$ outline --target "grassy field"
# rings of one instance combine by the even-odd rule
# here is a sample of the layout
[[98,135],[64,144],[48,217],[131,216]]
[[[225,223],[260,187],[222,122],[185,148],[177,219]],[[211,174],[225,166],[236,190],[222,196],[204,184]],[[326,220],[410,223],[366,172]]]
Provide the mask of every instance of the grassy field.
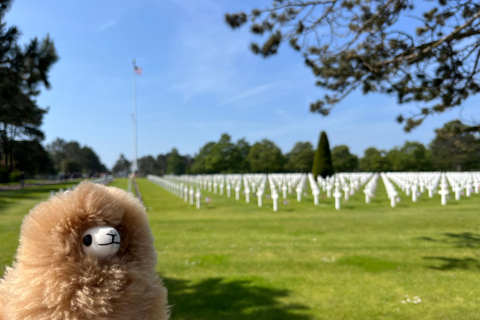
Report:
[[[338,211],[334,210],[333,199],[323,199],[316,208],[311,197],[305,197],[300,204],[292,195],[287,205],[280,204],[278,213],[272,212],[271,201],[264,200],[265,206],[258,209],[254,200],[249,204],[222,196],[203,192],[213,200],[199,210],[145,179],[137,179],[155,236],[159,262],[156,268],[165,281],[173,314],[172,319],[227,319],[231,320],[264,319],[477,319],[480,305],[480,220],[479,215],[480,195],[450,201],[446,207],[441,207],[439,195],[429,200],[425,194],[415,204],[404,196],[396,208],[391,209],[381,180],[375,197],[370,205],[365,205],[363,193],[358,192]],[[22,217],[36,202],[48,196],[48,192],[36,191],[28,194],[27,190],[0,192],[0,274],[14,257]],[[117,179],[111,184],[127,190],[128,180]]]
[[74,182],[68,182],[60,184],[53,184],[29,187],[19,190],[8,190],[0,191],[0,274],[4,273],[6,265],[10,265],[15,253],[18,243],[21,222],[25,214],[37,204],[49,197],[51,191],[57,192],[60,189],[64,189],[75,186],[79,181]]

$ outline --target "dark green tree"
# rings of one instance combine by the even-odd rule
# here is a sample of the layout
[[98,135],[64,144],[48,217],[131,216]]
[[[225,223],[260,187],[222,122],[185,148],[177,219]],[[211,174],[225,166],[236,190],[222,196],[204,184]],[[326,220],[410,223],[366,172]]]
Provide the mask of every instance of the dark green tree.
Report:
[[158,171],[156,171],[156,174],[162,176],[166,173],[167,163],[167,159],[166,155],[160,154],[158,154],[156,160],[156,166],[158,169]]
[[230,135],[223,133],[218,142],[208,142],[203,146],[192,160],[190,165],[191,169],[190,172],[195,174],[206,173],[230,173],[249,172],[249,164],[246,160],[250,150],[250,146],[244,138],[238,140],[236,144],[232,143]]
[[315,152],[312,173],[315,179],[320,175],[324,178],[328,176],[333,176],[334,172],[328,138],[325,132],[323,130],[320,135],[318,144],[317,148]]
[[230,172],[235,173],[245,173],[250,172],[250,169],[248,161],[246,159],[250,151],[251,147],[249,143],[247,142],[245,138],[242,138],[237,141],[233,150],[232,149],[231,163]]
[[138,159],[138,173],[141,175],[145,176],[150,174],[155,175],[160,175],[158,166],[156,160],[151,155],[147,155],[149,156],[142,157]]
[[104,164],[101,163],[100,159],[93,149],[87,146],[83,146],[80,151],[82,171],[86,173],[92,174],[95,173],[103,173],[108,171]]
[[422,143],[406,141],[401,148],[394,148],[388,151],[386,155],[387,160],[390,165],[389,171],[429,171],[433,169],[431,164],[429,160],[429,151]]
[[131,167],[132,163],[128,160],[126,158],[124,155],[125,154],[121,154],[119,158],[114,165],[111,172],[122,175],[126,175],[131,171]]
[[192,167],[191,172],[196,174],[209,173],[213,173],[209,171],[207,171],[207,158],[215,144],[215,142],[208,142],[201,148],[199,152],[195,157],[195,162]]
[[[418,114],[411,115],[406,118],[400,115],[397,120],[405,123],[404,128],[408,131],[421,124],[426,117],[459,106],[471,95],[477,94],[480,90],[480,49],[480,13],[478,1],[464,0],[453,1],[441,0],[436,1],[388,0],[334,0],[324,1],[296,0],[272,0],[272,5],[259,9],[255,8],[248,13],[240,12],[225,15],[226,21],[233,29],[248,24],[252,33],[265,36],[263,44],[252,43],[251,48],[254,53],[266,57],[276,54],[282,44],[288,42],[293,49],[301,52],[306,65],[317,78],[316,85],[331,92],[318,101],[311,103],[310,110],[327,116],[332,108],[350,94],[358,89],[364,93],[377,92],[396,96],[399,103],[415,102],[424,105]],[[466,129],[480,131],[480,126],[476,125]],[[404,29],[406,23],[414,32]],[[414,8],[414,4],[423,10]]]
[[49,154],[37,140],[33,140],[31,141],[17,141],[15,144],[14,156],[15,162],[15,170],[22,171],[31,175],[34,175],[40,173],[54,173],[54,167],[53,162]]
[[82,167],[80,163],[73,159],[67,159],[69,158],[65,159],[61,162],[61,171],[65,173],[75,173],[80,172],[82,171]]
[[167,164],[166,173],[169,174],[173,174],[178,175],[185,174],[185,170],[186,168],[185,163],[182,157],[178,152],[177,148],[173,148],[169,154],[167,156]]
[[49,152],[54,164],[54,166],[57,171],[61,171],[61,163],[65,158],[66,160],[67,156],[65,153],[65,146],[67,143],[66,141],[60,138],[57,138],[49,144],[46,145],[46,150]]
[[332,157],[332,162],[335,172],[353,172],[358,170],[359,162],[359,158],[355,155],[350,153],[349,147],[345,145],[334,146],[331,153]]
[[283,168],[285,163],[285,159],[281,151],[275,144],[275,143],[266,139],[264,139],[259,142],[256,142],[251,148],[246,160],[249,164],[251,172],[254,173],[270,173],[281,172]]
[[182,157],[182,162],[184,166],[184,174],[191,174],[192,172],[192,168],[195,162],[194,158],[189,155],[180,156]]
[[307,141],[308,142],[297,142],[292,149],[287,155],[287,159],[286,169],[291,172],[300,172],[307,173],[311,171],[313,166],[314,154],[313,147],[311,143]]
[[465,132],[465,126],[460,120],[455,120],[447,123],[441,128],[435,130],[436,136],[430,145],[431,155],[431,161],[437,170],[455,170],[460,171],[480,168],[480,140],[473,134],[469,132]]
[[218,142],[209,142],[203,146],[195,157],[194,162],[191,169],[193,173],[225,173],[248,172],[248,165],[245,160],[250,148],[249,144],[243,139],[238,140],[236,144],[231,141],[231,137],[227,133],[223,133]]
[[82,172],[88,174],[106,172],[108,171],[104,164],[101,163],[100,159],[93,149],[87,146],[82,146],[76,141],[67,142],[62,139],[58,138],[48,144],[46,148],[51,155],[56,171],[66,172],[62,170],[66,167],[62,164],[65,160],[76,163],[79,167],[78,172]]
[[404,169],[408,166],[405,162],[407,155],[403,154],[399,149],[400,148],[396,147],[387,152],[386,155],[387,160],[390,166],[387,171],[400,171],[398,172],[409,171]]
[[36,98],[40,93],[40,86],[44,85],[47,90],[50,86],[48,79],[48,74],[52,66],[58,59],[53,41],[47,35],[43,40],[33,39],[23,48],[17,43],[21,33],[16,26],[7,27],[4,17],[11,4],[12,0],[0,0],[0,141],[5,163],[11,172],[14,167],[15,140],[44,140],[44,135],[40,128],[44,114],[48,111],[39,107],[36,102]]
[[235,147],[235,145],[231,142],[231,138],[228,134],[224,133],[221,137],[219,141],[213,145],[209,152],[206,156],[205,161],[205,168],[207,172],[214,173],[224,173],[233,172],[233,159],[232,159]]
[[379,150],[373,147],[370,147],[364,151],[364,155],[359,161],[359,166],[361,171],[366,172],[386,172],[391,169],[391,165],[388,161],[385,150]]
[[250,170],[249,164],[247,160],[246,160],[251,148],[251,145],[247,142],[245,138],[244,138],[237,140],[236,147],[239,153],[241,161],[239,163],[240,168],[240,172],[249,172]]

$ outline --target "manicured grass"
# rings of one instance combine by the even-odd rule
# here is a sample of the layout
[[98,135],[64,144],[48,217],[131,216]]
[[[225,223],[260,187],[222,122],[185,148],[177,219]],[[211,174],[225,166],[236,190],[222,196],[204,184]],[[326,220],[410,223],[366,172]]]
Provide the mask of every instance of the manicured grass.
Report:
[[77,185],[79,181],[69,182],[59,184],[53,184],[38,186],[26,187],[20,190],[8,190],[0,191],[0,273],[3,274],[6,266],[11,264],[17,248],[21,223],[24,217],[35,205],[49,197],[51,191],[57,192],[61,188],[66,189],[67,187]]
[[[250,204],[220,195],[203,192],[213,200],[199,210],[145,179],[137,179],[149,217],[159,261],[156,269],[165,280],[174,319],[227,319],[232,320],[263,319],[477,319],[480,303],[480,255],[480,221],[479,216],[480,194],[459,201],[451,200],[446,207],[441,207],[439,195],[430,200],[424,194],[416,204],[404,196],[396,208],[391,208],[380,180],[376,197],[369,206],[364,203],[364,195],[360,190],[338,211],[334,210],[333,199],[322,199],[320,205],[315,207],[311,196],[304,197],[300,204],[292,194],[287,205],[280,204],[278,213],[272,211],[271,200],[264,200],[264,207],[258,209],[255,197]],[[23,216],[38,198],[27,204],[20,201],[1,204],[4,193],[0,193],[0,264],[10,263],[18,242],[18,230]],[[118,179],[111,184],[124,189],[128,187],[128,179]],[[4,219],[4,209],[8,212],[8,219]]]

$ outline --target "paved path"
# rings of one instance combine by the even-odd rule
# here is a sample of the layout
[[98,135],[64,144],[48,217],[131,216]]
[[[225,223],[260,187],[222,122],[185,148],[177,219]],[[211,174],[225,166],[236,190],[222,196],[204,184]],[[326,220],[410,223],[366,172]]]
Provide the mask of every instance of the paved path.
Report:
[[[36,186],[46,185],[51,184],[59,184],[57,183],[65,182],[65,180],[48,180],[50,181],[45,181],[41,183],[29,183],[24,185],[25,188]],[[0,191],[11,190],[16,190],[21,189],[20,183],[17,184],[4,186],[0,186]]]

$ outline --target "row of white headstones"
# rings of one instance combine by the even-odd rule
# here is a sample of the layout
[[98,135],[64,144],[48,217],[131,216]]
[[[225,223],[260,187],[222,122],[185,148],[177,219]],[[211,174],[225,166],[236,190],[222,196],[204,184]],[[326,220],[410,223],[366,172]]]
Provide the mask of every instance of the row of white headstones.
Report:
[[459,200],[464,189],[466,195],[470,196],[472,192],[478,193],[480,186],[480,172],[450,172],[444,173],[436,172],[410,173],[402,172],[400,173],[339,173],[324,179],[319,176],[316,181],[312,174],[231,174],[166,176],[162,178],[150,175],[148,179],[160,185],[192,205],[196,203],[197,208],[201,208],[201,190],[205,190],[222,195],[232,196],[232,190],[235,194],[235,199],[239,201],[241,192],[245,198],[246,203],[251,203],[251,195],[256,195],[258,207],[263,207],[263,198],[268,183],[274,211],[278,211],[278,203],[281,193],[284,201],[291,194],[296,192],[296,199],[300,202],[307,188],[307,180],[316,206],[319,204],[319,197],[322,192],[329,198],[335,198],[335,209],[340,210],[342,197],[346,201],[362,187],[366,204],[370,203],[371,198],[375,196],[377,185],[377,180],[381,177],[385,186],[392,207],[395,207],[399,198],[396,186],[412,198],[412,202],[416,202],[423,192],[427,189],[431,199],[435,193],[441,194],[441,204],[445,206],[449,192],[449,186],[455,194],[455,199]]
[[224,190],[226,190],[227,197],[232,197],[232,190],[234,191],[236,200],[240,200],[240,195],[242,188],[246,203],[250,203],[252,193],[257,196],[259,208],[263,205],[263,195],[265,194],[266,184],[268,180],[274,205],[274,211],[278,211],[278,200],[279,198],[277,186],[283,181],[283,197],[286,198],[288,193],[292,193],[292,189],[295,185],[298,194],[297,199],[301,199],[301,194],[303,190],[305,176],[296,174],[286,177],[278,175],[256,174],[231,174],[225,175],[220,174],[216,175],[200,175],[166,176],[163,178],[157,176],[149,175],[147,179],[163,187],[193,205],[195,196],[198,209],[201,205],[201,190],[203,189],[216,194],[224,195]]
[[[340,210],[340,200],[343,196],[340,190],[344,191],[346,200],[361,186],[368,182],[366,186],[368,198],[372,195],[376,187],[373,182],[377,180],[369,178],[376,176],[371,173],[352,173],[350,174],[340,174],[324,180],[320,176],[316,182],[312,174],[227,174],[205,175],[184,175],[180,176],[168,175],[164,177],[149,175],[148,179],[168,190],[192,205],[196,202],[197,208],[201,208],[201,190],[206,190],[223,196],[226,192],[227,197],[231,197],[234,191],[236,200],[240,200],[242,193],[245,198],[246,203],[250,203],[252,195],[257,196],[257,203],[259,207],[263,207],[263,196],[272,198],[273,211],[278,211],[278,203],[281,194],[284,201],[291,194],[296,193],[296,199],[300,202],[307,189],[307,180],[314,199],[315,206],[319,204],[319,198],[322,189],[329,198],[333,196],[336,200],[336,208]],[[270,195],[266,195],[267,183],[270,191]]]
[[412,202],[417,202],[419,197],[427,190],[429,198],[433,198],[436,193],[441,196],[441,204],[446,206],[450,190],[455,194],[455,200],[459,201],[463,193],[469,198],[473,192],[478,194],[480,187],[480,172],[430,172],[408,173],[403,172],[401,173],[382,173],[382,178],[386,188],[392,207],[395,207],[398,193],[395,187],[395,185],[405,193],[407,197],[412,196]]

